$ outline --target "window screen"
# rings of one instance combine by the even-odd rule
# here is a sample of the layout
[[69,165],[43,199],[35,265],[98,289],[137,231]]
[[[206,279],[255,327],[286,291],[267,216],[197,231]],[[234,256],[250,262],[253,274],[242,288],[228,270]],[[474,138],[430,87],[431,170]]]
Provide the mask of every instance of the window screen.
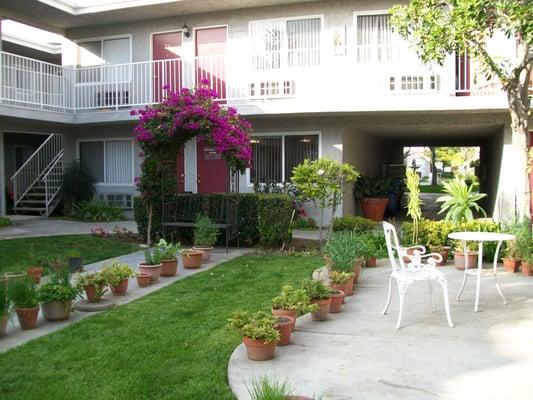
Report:
[[275,183],[282,182],[282,137],[257,137],[252,140],[253,158],[253,162],[251,170],[251,182],[266,183]]
[[81,142],[79,145],[79,149],[80,163],[90,172],[94,179],[98,183],[104,183],[104,142]]
[[308,136],[285,136],[285,181],[289,181],[292,175],[292,171],[294,167],[302,163],[305,159],[312,160],[317,160],[319,151],[318,146],[319,144],[318,135],[310,135]]

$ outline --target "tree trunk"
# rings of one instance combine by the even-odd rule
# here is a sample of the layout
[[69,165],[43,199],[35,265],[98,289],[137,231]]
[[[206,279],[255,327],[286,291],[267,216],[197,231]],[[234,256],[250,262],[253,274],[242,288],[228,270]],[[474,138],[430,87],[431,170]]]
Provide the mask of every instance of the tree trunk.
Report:
[[431,185],[436,186],[438,182],[437,181],[436,159],[436,148],[432,146],[433,147],[430,147],[431,154],[431,158],[432,176]]
[[148,208],[147,225],[147,245],[150,246],[151,246],[152,242],[151,237],[152,221],[153,211],[153,207],[151,203]]

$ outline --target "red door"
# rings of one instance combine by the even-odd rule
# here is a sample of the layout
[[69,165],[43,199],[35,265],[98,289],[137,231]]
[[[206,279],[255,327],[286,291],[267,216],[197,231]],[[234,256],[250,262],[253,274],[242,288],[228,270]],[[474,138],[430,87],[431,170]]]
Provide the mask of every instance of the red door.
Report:
[[460,54],[456,53],[455,71],[456,75],[456,96],[470,96],[470,56],[466,53]]
[[227,33],[226,27],[217,27],[215,28],[210,28],[196,29],[195,34],[196,76],[196,82],[197,86],[203,80],[209,81],[210,87],[218,93],[221,99],[226,99],[225,64],[225,60]]
[[204,142],[197,142],[197,189],[198,193],[222,193],[227,191],[228,176],[227,171],[227,164],[220,154],[216,152],[214,148],[210,147]]
[[182,76],[181,72],[182,68],[181,54],[182,36],[182,32],[169,32],[165,33],[152,34],[152,57],[154,61],[153,66],[153,102],[161,102],[168,92],[162,88],[166,85],[172,91],[178,91],[182,86]]

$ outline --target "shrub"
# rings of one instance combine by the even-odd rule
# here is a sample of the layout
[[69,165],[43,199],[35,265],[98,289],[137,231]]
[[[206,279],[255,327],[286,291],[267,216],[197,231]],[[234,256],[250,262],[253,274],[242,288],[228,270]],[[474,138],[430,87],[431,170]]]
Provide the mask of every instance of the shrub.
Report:
[[272,308],[278,310],[291,310],[297,312],[298,315],[303,315],[309,312],[315,311],[318,306],[310,304],[309,297],[306,292],[302,289],[297,289],[290,285],[285,285],[287,286],[283,286],[281,293],[277,296],[272,299]]
[[63,199],[68,209],[72,204],[91,200],[95,194],[94,183],[94,179],[87,168],[77,161],[73,161],[65,168],[62,178],[62,186],[61,190]]
[[356,237],[356,232],[346,231],[344,232],[337,232],[327,242],[324,249],[325,253],[331,258],[332,264],[332,268],[336,270],[347,271],[353,271],[353,266],[357,258]]
[[376,224],[374,221],[358,216],[350,215],[349,216],[339,217],[335,218],[333,222],[333,231],[345,231],[364,232],[369,231],[375,228]]
[[127,263],[121,263],[119,260],[115,259],[110,262],[103,265],[100,272],[104,278],[106,282],[113,286],[119,285],[123,280],[131,278],[135,276],[135,272]]
[[10,226],[11,224],[10,218],[0,217],[0,227]]
[[214,246],[216,244],[219,234],[219,230],[210,218],[206,215],[198,215],[196,221],[196,225],[194,231],[194,242],[193,242],[195,246],[210,247]]
[[260,311],[250,315],[247,312],[239,311],[234,313],[228,321],[229,323],[229,327],[238,331],[243,336],[255,340],[262,340],[266,342],[271,342],[279,340],[280,336],[279,331],[273,327],[276,323],[276,317],[267,312]]
[[114,221],[123,219],[123,210],[122,208],[108,203],[102,200],[93,199],[89,201],[84,201],[72,204],[71,208],[68,214],[71,217],[85,221],[103,222],[108,221]]
[[284,242],[291,239],[290,222],[293,210],[291,199],[288,195],[278,194],[270,194],[268,195],[259,195],[258,202],[258,228],[260,240],[263,244],[274,246],[279,246]]
[[313,218],[298,218],[292,222],[292,229],[307,230],[315,230],[319,228]]

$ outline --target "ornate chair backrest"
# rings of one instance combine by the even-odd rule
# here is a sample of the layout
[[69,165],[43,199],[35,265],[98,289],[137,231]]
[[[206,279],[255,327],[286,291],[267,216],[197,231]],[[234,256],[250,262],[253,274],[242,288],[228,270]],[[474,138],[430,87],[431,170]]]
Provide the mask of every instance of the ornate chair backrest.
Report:
[[405,253],[404,249],[400,246],[397,235],[395,226],[387,222],[383,221],[383,226],[387,248],[391,266],[394,272],[405,272],[405,265],[403,259]]

